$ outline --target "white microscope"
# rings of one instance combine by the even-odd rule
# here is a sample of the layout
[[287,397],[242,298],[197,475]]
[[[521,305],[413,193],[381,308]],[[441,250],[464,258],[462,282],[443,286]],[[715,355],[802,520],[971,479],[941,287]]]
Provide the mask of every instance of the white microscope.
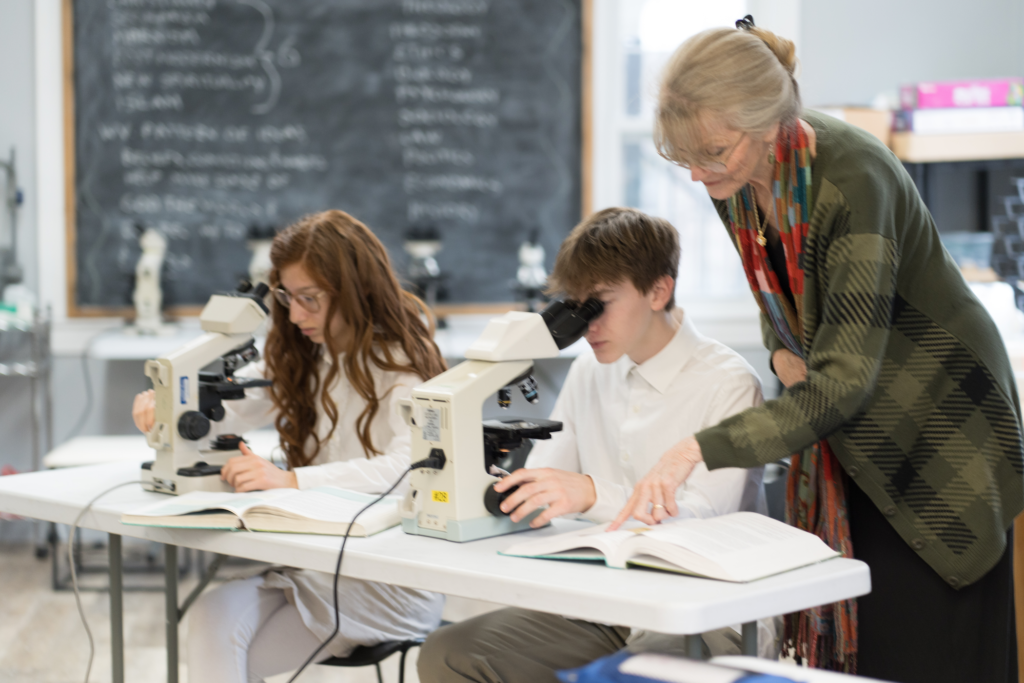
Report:
[[270,288],[263,282],[254,287],[244,282],[235,293],[212,296],[200,315],[200,322],[205,334],[174,352],[146,362],[145,373],[153,382],[156,403],[154,426],[146,435],[148,445],[156,450],[156,459],[142,464],[143,487],[148,490],[181,495],[193,491],[232,491],[231,487],[220,480],[220,468],[230,458],[239,455],[240,436],[229,434],[210,435],[212,422],[219,422],[226,414],[221,401],[245,399],[245,388],[271,385],[270,380],[234,378],[233,374],[237,369],[259,357],[253,335],[267,317],[268,309],[263,300]]
[[512,386],[517,385],[529,402],[537,402],[537,386],[531,374],[534,359],[553,358],[584,335],[591,320],[600,315],[604,306],[594,298],[582,303],[555,301],[540,313],[512,312],[491,320],[478,340],[466,352],[468,360],[414,388],[411,397],[401,403],[402,414],[412,431],[412,462],[430,459],[437,467],[420,467],[410,473],[410,487],[401,505],[402,529],[407,533],[463,542],[527,529],[535,514],[515,523],[497,507],[510,491],[499,496],[492,486],[506,473],[497,466],[504,454],[522,444],[527,438],[546,439],[563,427],[558,421],[529,419],[482,420],[483,401],[497,392],[499,405],[509,407]]
[[528,311],[536,311],[539,303],[545,300],[544,293],[547,277],[544,267],[545,250],[539,239],[539,229],[534,229],[527,240],[520,245],[518,252],[519,267],[513,289],[526,303]]
[[165,236],[154,228],[145,228],[140,225],[135,225],[140,234],[139,242],[142,252],[136,266],[136,278],[133,299],[136,311],[136,317],[133,324],[125,328],[125,333],[135,335],[164,335],[171,334],[176,330],[175,326],[164,324],[162,313],[162,293],[160,285],[160,277],[168,245]]

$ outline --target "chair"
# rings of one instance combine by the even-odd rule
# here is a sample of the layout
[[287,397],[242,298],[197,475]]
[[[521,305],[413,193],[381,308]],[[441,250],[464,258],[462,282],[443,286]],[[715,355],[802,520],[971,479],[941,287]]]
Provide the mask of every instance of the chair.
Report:
[[[401,641],[388,641],[371,646],[357,646],[348,657],[332,657],[318,663],[322,665],[353,668],[374,665],[377,673],[378,683],[384,683],[379,663],[397,652],[401,652],[399,667],[399,683],[404,683],[405,665],[406,656],[408,651],[423,644],[426,638],[419,638]],[[451,623],[443,620],[439,626],[443,627]]]

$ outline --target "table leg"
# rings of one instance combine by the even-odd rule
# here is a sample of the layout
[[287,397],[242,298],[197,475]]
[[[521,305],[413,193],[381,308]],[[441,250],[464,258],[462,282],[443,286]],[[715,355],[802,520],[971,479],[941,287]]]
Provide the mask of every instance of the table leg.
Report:
[[742,624],[742,655],[758,657],[758,633],[757,622],[748,622]]
[[685,635],[685,644],[686,656],[691,659],[702,660],[703,658],[703,640],[701,634]]
[[166,543],[164,547],[165,579],[165,602],[167,665],[167,683],[178,683],[178,599],[177,595],[178,581],[177,547]]
[[124,653],[123,630],[123,583],[122,560],[122,539],[120,535],[109,534],[108,547],[111,637],[112,655],[112,677],[113,683],[124,683]]

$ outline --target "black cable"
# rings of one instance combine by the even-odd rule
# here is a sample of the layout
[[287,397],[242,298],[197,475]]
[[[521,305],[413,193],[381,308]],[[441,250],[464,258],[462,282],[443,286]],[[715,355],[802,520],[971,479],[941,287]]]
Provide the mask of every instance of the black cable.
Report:
[[[125,482],[109,488],[97,495],[84,506],[71,525],[67,548],[69,566],[76,603],[79,615],[88,637],[89,645],[89,656],[85,678],[85,683],[88,683],[95,652],[95,643],[82,605],[77,575],[75,568],[74,551],[74,543],[79,524],[84,516],[100,498],[114,490],[129,485],[141,483],[137,480]],[[57,556],[52,560],[57,563]]]
[[407,474],[413,470],[426,467],[437,469],[443,468],[445,459],[442,454],[440,457],[432,456],[412,464],[386,491],[362,508],[353,518],[345,532],[337,560],[333,583],[333,602],[335,614],[335,623],[334,630],[314,651],[288,681],[288,683],[293,683],[331,640],[340,632],[340,609],[338,601],[338,584],[343,556],[346,544],[355,522],[362,513],[380,501],[394,490]]

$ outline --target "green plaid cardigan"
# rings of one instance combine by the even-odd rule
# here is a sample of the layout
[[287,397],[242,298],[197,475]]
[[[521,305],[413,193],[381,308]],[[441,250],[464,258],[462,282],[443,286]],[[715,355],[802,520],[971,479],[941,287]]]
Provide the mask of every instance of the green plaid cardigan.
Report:
[[[779,398],[738,414],[696,435],[708,467],[752,467],[776,461],[826,437],[843,467],[909,544],[951,587],[960,588],[980,579],[1003,555],[1007,530],[1024,506],[1024,469],[1019,401],[1007,354],[996,327],[942,246],[933,221],[908,174],[892,152],[867,133],[832,118],[805,111],[804,117],[817,133],[817,154],[812,167],[811,219],[804,256],[805,282],[802,343],[807,363],[807,380],[784,391]],[[763,340],[770,353],[784,347],[762,315]],[[727,230],[729,223],[725,201],[714,202]]]

